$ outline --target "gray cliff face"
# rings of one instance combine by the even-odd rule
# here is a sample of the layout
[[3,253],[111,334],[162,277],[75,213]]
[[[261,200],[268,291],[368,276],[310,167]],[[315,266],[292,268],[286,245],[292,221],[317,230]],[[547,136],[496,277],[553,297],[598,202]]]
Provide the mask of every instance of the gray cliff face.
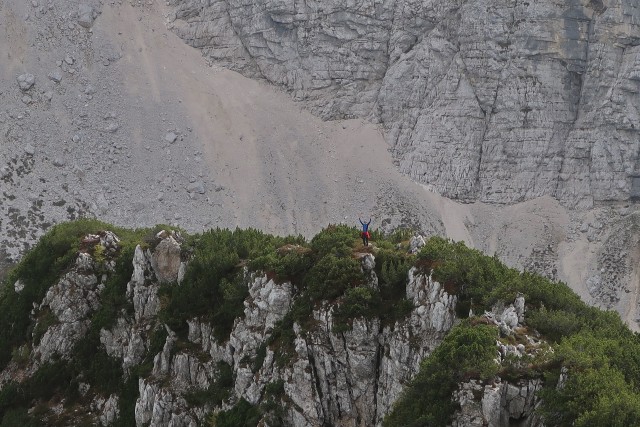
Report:
[[[207,388],[217,375],[217,363],[224,362],[231,366],[234,373],[233,395],[254,404],[260,403],[264,397],[266,385],[284,380],[284,394],[278,404],[285,408],[287,425],[306,426],[319,426],[327,423],[338,426],[358,426],[379,425],[399,396],[404,386],[418,371],[420,361],[430,353],[454,324],[456,298],[446,293],[438,283],[422,275],[411,275],[407,286],[416,307],[406,322],[384,327],[378,319],[355,319],[352,330],[333,334],[333,306],[327,305],[313,311],[315,328],[306,334],[296,325],[295,354],[291,363],[279,367],[274,350],[268,347],[262,365],[257,368],[246,361],[255,359],[259,348],[270,335],[274,325],[286,315],[292,303],[292,286],[289,282],[277,283],[263,276],[247,273],[246,279],[249,287],[249,297],[245,302],[244,318],[237,319],[228,341],[222,344],[216,342],[211,324],[194,319],[189,324],[189,341],[201,347],[200,357],[174,351],[175,337],[169,335],[162,352],[155,357],[152,378],[140,381],[140,397],[136,403],[136,420],[138,424],[189,426],[201,419],[207,411],[189,406],[181,396],[185,391]],[[371,266],[374,261],[370,254],[363,258],[363,266]]]
[[361,2],[270,0],[259,2],[231,0],[172,0],[176,13],[170,17],[174,31],[212,60],[250,76],[259,77],[287,88],[296,99],[307,101],[311,109],[324,118],[365,117],[383,124],[400,170],[446,196],[468,201],[511,203],[551,194],[569,206],[589,207],[599,203],[633,199],[640,196],[638,143],[640,124],[640,8],[634,0],[525,1],[521,0],[385,0]]

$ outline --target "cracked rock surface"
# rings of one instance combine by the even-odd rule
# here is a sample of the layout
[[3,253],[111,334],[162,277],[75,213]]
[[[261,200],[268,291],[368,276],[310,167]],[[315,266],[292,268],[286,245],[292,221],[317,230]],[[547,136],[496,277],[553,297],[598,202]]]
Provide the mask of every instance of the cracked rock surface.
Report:
[[450,198],[508,204],[549,194],[570,206],[589,206],[603,201],[626,200],[640,195],[637,143],[640,129],[640,6],[633,0],[522,1],[518,0],[386,0],[365,2],[269,0],[263,2],[172,0],[176,12],[169,15],[174,31],[210,59],[250,76],[258,76],[288,89],[296,99],[306,100],[313,111],[325,118],[364,117],[381,122],[401,171]]

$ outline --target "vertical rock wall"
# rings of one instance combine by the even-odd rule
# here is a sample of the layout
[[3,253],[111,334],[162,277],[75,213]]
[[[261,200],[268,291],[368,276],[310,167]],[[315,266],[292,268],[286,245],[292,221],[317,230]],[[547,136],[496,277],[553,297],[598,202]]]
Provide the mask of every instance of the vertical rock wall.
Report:
[[597,203],[640,198],[639,132],[640,126],[640,6],[633,0],[453,0],[372,0],[361,2],[274,0],[259,2],[232,0],[173,0],[172,27],[186,42],[201,49],[207,57],[250,76],[259,76],[289,89],[295,98],[307,101],[313,111],[325,118],[363,117],[382,122],[401,171],[446,196],[469,201],[512,203],[550,194],[570,206],[590,207]]

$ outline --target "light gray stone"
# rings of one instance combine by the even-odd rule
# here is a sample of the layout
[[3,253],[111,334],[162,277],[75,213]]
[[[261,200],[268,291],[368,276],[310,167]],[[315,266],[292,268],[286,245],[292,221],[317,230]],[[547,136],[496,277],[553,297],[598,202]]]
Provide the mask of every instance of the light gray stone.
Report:
[[554,0],[515,2],[503,0],[385,0],[380,2],[352,3],[330,0],[318,7],[289,0],[267,0],[263,2],[176,0],[172,30],[214,62],[287,88],[295,99],[304,100],[315,113],[326,119],[361,117],[380,122],[401,171],[443,195],[467,201],[479,200],[494,203],[513,203],[550,194],[568,206],[589,207],[595,203],[629,199],[640,195],[637,142],[640,135],[640,115],[629,105],[639,105],[640,10],[635,0],[558,2]]
[[92,26],[94,19],[94,11],[92,6],[87,4],[79,4],[78,9],[78,19],[77,21],[79,25],[85,28],[89,28]]
[[176,133],[170,132],[165,135],[165,141],[169,143],[173,143],[176,141],[177,137]]
[[103,403],[97,409],[101,412],[99,416],[100,424],[103,426],[108,426],[113,424],[115,420],[119,417],[120,413],[119,408],[119,398],[117,394],[113,394]]
[[423,236],[422,236],[418,234],[413,236],[410,240],[409,247],[409,252],[414,254],[418,252],[426,243]]
[[17,280],[14,284],[14,289],[16,293],[20,293],[24,288],[25,285],[24,284],[21,280]]
[[187,187],[187,192],[192,193],[204,194],[205,193],[205,189],[204,184],[202,181],[195,181],[197,182],[190,183]]
[[24,92],[24,91],[28,91],[35,83],[35,77],[33,74],[27,73],[23,73],[25,74],[22,74],[17,77],[17,81],[20,89]]
[[60,83],[63,77],[61,70],[57,69],[48,74],[48,78],[56,83]]
[[161,241],[154,250],[151,260],[151,264],[159,283],[172,283],[177,282],[181,263],[181,248],[179,243],[171,235]]

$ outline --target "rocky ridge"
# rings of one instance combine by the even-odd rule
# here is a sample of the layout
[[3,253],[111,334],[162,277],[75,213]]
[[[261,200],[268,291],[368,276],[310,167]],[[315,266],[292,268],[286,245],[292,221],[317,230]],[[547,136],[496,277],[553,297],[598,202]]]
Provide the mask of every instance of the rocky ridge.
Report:
[[[106,395],[100,392],[100,385],[81,382],[77,385],[82,396],[90,401],[86,413],[79,414],[76,406],[67,406],[63,397],[58,406],[41,415],[52,421],[75,409],[71,419],[83,419],[110,426],[119,417],[134,417],[136,425],[195,426],[205,423],[212,409],[228,409],[241,398],[256,406],[271,398],[282,409],[281,420],[286,425],[380,425],[406,385],[418,371],[421,360],[428,356],[456,322],[456,296],[446,292],[438,282],[413,267],[406,281],[406,294],[413,307],[406,320],[390,325],[382,324],[379,319],[354,318],[351,329],[338,333],[334,331],[334,304],[323,304],[312,311],[314,327],[306,331],[294,323],[294,350],[283,363],[283,349],[265,344],[292,306],[295,297],[292,283],[275,281],[262,273],[245,271],[243,280],[249,291],[244,307],[244,316],[236,319],[228,339],[220,343],[214,334],[214,325],[196,318],[189,321],[186,341],[162,324],[158,316],[160,278],[167,274],[176,279],[184,266],[179,250],[166,257],[166,247],[179,246],[180,234],[162,231],[157,237],[159,242],[153,251],[136,246],[132,261],[134,270],[125,290],[133,311],[119,316],[114,326],[100,330],[101,350],[120,365],[126,377],[144,363],[151,363],[147,374],[138,377],[133,414],[123,414],[118,392]],[[37,329],[45,309],[54,316],[53,323],[40,327],[46,331],[26,360],[12,362],[1,374],[5,388],[10,378],[28,377],[47,361],[70,358],[73,348],[86,334],[88,313],[100,307],[101,301],[94,292],[100,289],[112,267],[109,255],[119,250],[117,235],[108,232],[86,237],[84,250],[78,256],[74,267],[51,288],[42,302],[32,313]],[[538,401],[534,394],[541,384],[535,381],[512,384],[498,379],[498,383],[485,385],[473,381],[461,385],[455,396],[462,408],[454,417],[453,425],[504,425],[510,416],[526,421],[528,426],[540,425],[532,412]],[[515,334],[524,320],[525,301],[520,297],[512,304],[497,306],[484,317],[507,336]],[[506,356],[518,358],[544,348],[544,342],[528,337],[530,348],[496,343],[496,363]],[[228,394],[219,407],[209,401],[195,403],[193,395],[219,386],[224,370],[229,370]],[[361,267],[371,280],[365,286],[377,286],[374,255],[361,254]],[[163,338],[159,345],[151,343],[159,332]],[[108,268],[103,274],[97,274],[100,262]],[[419,247],[423,239],[415,238],[411,245]],[[90,254],[107,254],[98,260]],[[279,391],[273,395],[274,384],[278,385]],[[79,328],[64,327],[79,323]],[[269,417],[262,420],[269,426]]]

